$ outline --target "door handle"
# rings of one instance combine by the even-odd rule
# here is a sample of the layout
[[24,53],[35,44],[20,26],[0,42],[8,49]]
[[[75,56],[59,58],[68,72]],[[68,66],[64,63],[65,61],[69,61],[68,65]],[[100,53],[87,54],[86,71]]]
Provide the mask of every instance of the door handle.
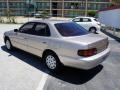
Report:
[[26,39],[28,38],[23,38]]
[[41,42],[45,44],[48,42]]

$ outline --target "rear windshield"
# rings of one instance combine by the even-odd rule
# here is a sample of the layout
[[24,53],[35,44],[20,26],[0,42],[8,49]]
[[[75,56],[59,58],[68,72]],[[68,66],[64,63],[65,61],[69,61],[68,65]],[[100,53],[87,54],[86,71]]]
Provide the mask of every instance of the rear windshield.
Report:
[[67,37],[70,36],[79,36],[83,35],[88,34],[88,31],[81,26],[73,22],[68,22],[70,23],[59,23],[55,24],[55,26],[60,34],[63,36]]

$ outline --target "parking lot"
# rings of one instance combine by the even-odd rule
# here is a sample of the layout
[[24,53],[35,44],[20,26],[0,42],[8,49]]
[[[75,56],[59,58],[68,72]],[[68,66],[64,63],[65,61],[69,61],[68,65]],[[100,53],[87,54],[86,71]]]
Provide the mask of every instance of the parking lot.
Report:
[[[14,29],[20,27],[20,23],[19,25],[12,25],[0,24],[0,69],[0,90],[120,90],[120,43],[109,37],[110,46],[111,50],[110,56],[100,65],[90,70],[85,71],[85,70],[76,69],[67,67],[64,68],[62,72],[56,74],[54,73],[49,72],[42,62],[41,63],[41,59],[37,57],[20,50],[11,51],[7,51],[4,45],[3,37],[3,33],[6,31]],[[106,36],[101,31],[100,34]]]

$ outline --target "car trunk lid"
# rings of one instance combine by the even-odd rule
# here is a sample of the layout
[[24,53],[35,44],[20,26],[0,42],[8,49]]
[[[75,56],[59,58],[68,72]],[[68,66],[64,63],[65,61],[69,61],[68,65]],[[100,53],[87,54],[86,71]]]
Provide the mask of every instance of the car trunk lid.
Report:
[[71,37],[67,39],[66,40],[77,43],[84,45],[88,46],[87,47],[86,49],[96,48],[97,49],[97,53],[99,53],[103,51],[107,48],[108,44],[108,38],[97,34],[87,34],[87,35],[72,37]]

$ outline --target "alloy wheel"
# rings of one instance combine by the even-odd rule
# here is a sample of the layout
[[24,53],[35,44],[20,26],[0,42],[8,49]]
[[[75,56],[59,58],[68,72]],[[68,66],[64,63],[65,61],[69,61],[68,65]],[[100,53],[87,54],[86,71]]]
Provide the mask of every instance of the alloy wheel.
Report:
[[46,63],[47,67],[53,70],[56,69],[56,65],[57,67],[56,63],[57,64],[55,57],[51,55],[48,55],[46,58]]

